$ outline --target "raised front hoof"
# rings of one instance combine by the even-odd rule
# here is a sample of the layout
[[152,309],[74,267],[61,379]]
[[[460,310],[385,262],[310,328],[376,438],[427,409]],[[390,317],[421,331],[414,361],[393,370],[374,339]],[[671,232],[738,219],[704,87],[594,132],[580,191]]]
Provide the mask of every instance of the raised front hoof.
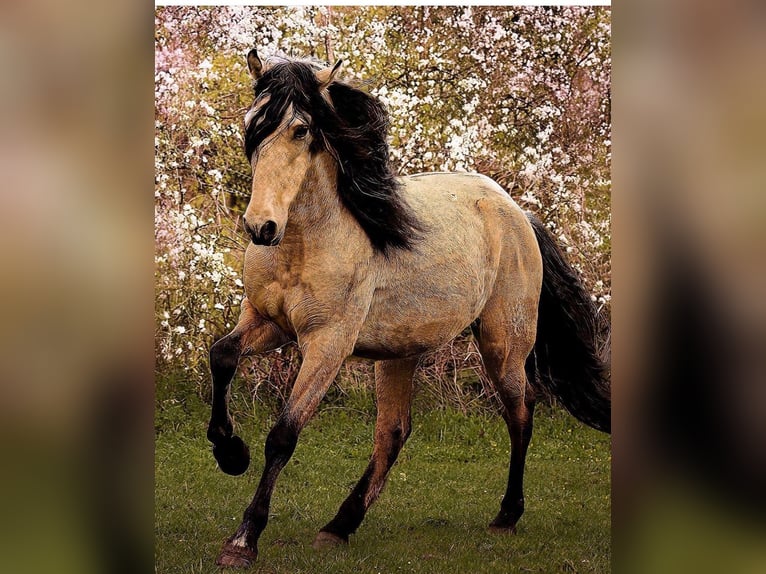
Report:
[[257,558],[257,552],[241,546],[235,546],[227,542],[224,546],[216,561],[216,565],[222,568],[250,568]]
[[315,550],[320,550],[342,546],[348,544],[348,539],[330,532],[320,531],[317,535],[312,545]]
[[248,468],[250,461],[250,456],[249,449],[242,439],[235,435],[230,437],[218,439],[213,446],[213,454],[217,462],[219,467],[224,473],[235,476],[243,474]]

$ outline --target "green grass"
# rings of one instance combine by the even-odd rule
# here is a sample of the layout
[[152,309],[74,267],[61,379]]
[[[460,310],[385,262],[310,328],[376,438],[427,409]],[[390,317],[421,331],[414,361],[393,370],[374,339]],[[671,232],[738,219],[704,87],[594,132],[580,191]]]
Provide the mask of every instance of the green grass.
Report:
[[[417,403],[413,415],[413,432],[390,476],[388,485],[347,547],[317,553],[310,547],[317,530],[329,520],[365,468],[371,450],[374,416],[370,397],[362,393],[345,397],[345,407],[333,403],[323,408],[303,432],[293,458],[280,477],[272,503],[270,521],[259,543],[259,559],[251,571],[267,573],[326,573],[457,572],[608,572],[610,568],[610,439],[557,410],[539,408],[525,475],[526,509],[515,536],[491,534],[486,527],[497,511],[507,478],[508,438],[503,419],[431,409]],[[240,477],[229,477],[218,470],[205,437],[208,409],[193,395],[177,401],[160,387],[156,419],[155,566],[157,573],[216,573],[215,560],[223,540],[235,530],[252,495],[263,464],[263,444],[273,418],[267,409],[235,395],[233,401],[238,432],[250,446],[253,459],[249,471]]]

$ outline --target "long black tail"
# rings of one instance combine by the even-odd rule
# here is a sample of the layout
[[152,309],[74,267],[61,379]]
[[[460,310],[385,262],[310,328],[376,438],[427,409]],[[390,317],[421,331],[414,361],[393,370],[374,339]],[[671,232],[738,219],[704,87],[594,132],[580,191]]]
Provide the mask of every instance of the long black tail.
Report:
[[552,235],[534,215],[528,214],[538,242],[543,261],[543,281],[538,313],[537,336],[533,353],[528,361],[534,360],[537,373],[536,381],[530,381],[533,386],[538,385],[561,402],[570,413],[585,424],[604,432],[611,433],[611,392],[608,371],[598,353],[599,320],[594,304],[574,270],[569,264]]

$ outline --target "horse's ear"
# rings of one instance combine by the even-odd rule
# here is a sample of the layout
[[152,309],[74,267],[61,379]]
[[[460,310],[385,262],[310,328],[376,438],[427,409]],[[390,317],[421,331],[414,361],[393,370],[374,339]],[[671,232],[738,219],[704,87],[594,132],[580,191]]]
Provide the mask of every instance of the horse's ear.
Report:
[[250,50],[247,56],[247,63],[249,71],[254,80],[258,80],[263,74],[263,65],[259,57],[255,48]]
[[327,67],[323,69],[316,72],[316,77],[319,82],[320,86],[320,90],[324,90],[334,79],[340,69],[342,64],[342,60],[340,59],[331,67]]

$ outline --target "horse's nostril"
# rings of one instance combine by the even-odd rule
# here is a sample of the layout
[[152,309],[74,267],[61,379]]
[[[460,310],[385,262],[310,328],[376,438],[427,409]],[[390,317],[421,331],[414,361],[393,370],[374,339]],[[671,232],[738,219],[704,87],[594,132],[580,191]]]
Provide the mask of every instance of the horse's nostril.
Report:
[[270,220],[265,222],[262,226],[253,225],[243,218],[243,226],[246,232],[250,237],[253,243],[257,245],[273,245],[277,236],[278,228],[276,222]]
[[269,220],[262,226],[261,231],[261,238],[264,242],[268,244],[275,238],[277,230],[277,226],[276,222]]
[[257,230],[250,225],[243,216],[243,226],[246,233],[250,236],[253,243],[258,243],[258,235]]

